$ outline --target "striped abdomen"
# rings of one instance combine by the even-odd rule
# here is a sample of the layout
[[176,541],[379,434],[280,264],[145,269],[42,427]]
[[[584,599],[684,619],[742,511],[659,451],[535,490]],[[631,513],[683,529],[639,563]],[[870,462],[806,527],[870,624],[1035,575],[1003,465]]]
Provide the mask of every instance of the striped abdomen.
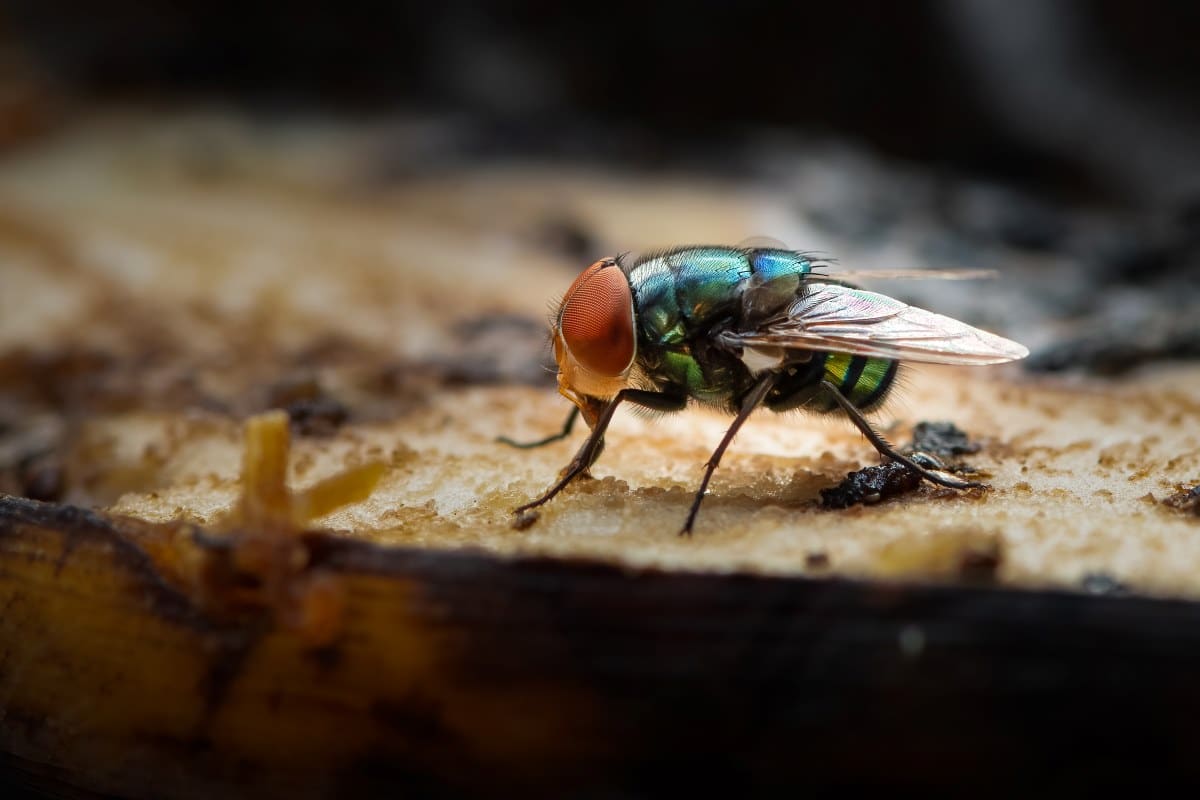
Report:
[[822,381],[829,381],[860,410],[868,411],[881,404],[894,384],[899,362],[887,359],[857,356],[844,353],[825,352],[813,354],[812,360],[787,366],[778,375],[777,382],[765,399],[764,404],[775,412],[799,409],[820,413],[827,413],[839,410],[838,404],[822,386]]
[[[824,357],[824,378],[835,386],[860,410],[867,411],[879,405],[885,398],[892,387],[898,370],[898,362],[893,360],[840,353],[827,353]],[[820,393],[814,399],[812,409],[819,411],[831,411],[837,408],[835,401],[827,397],[827,393]]]

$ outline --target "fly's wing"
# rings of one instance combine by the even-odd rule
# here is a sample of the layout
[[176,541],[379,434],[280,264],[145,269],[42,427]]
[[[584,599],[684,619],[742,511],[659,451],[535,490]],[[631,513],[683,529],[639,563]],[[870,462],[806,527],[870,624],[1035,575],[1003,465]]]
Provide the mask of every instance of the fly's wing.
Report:
[[908,305],[885,295],[834,284],[809,284],[807,291],[790,305],[783,314],[766,321],[756,331],[723,333],[719,336],[725,345],[771,353],[776,350],[823,350],[890,359],[961,365],[989,365],[1021,359],[1028,355],[1028,350],[1020,344],[986,332],[945,316]]

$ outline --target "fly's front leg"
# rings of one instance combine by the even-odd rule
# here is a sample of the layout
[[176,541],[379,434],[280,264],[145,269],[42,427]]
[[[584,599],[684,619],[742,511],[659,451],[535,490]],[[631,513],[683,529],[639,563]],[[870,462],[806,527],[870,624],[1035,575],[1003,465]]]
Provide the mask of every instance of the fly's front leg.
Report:
[[[523,517],[527,512],[546,503],[587,470],[598,456],[603,447],[603,433],[620,398],[618,394],[618,399],[614,400],[605,410],[590,434],[573,458],[561,472],[558,482],[540,497],[515,509],[513,513],[519,517]],[[520,518],[517,523],[522,527],[528,525]]]
[[496,441],[519,449],[534,449],[564,439],[570,435],[580,412],[578,407],[573,406],[560,432],[536,441],[521,443],[505,436],[498,437]]
[[599,456],[604,446],[604,434],[618,406],[626,400],[641,406],[658,410],[679,410],[687,402],[685,397],[633,389],[625,389],[620,392],[604,407],[590,433],[573,458],[562,471],[556,484],[540,497],[515,509],[513,513],[517,516],[516,527],[521,528],[528,527],[534,520],[529,518],[528,512],[546,503],[587,470]]
[[859,410],[829,381],[822,381],[821,385],[826,389],[878,452],[886,457],[904,464],[932,483],[954,489],[989,488],[986,484],[972,481],[962,481],[940,475],[922,466],[911,458],[900,453],[875,431]]

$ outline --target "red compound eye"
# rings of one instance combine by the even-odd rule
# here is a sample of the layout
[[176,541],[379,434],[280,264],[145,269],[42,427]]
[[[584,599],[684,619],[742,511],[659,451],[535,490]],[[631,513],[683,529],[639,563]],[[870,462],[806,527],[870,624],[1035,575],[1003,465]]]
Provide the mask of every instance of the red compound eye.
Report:
[[561,307],[559,322],[562,337],[570,354],[579,365],[600,376],[615,377],[624,373],[635,355],[635,341],[631,290],[626,276],[612,260],[602,260],[591,265],[575,281],[567,291]]

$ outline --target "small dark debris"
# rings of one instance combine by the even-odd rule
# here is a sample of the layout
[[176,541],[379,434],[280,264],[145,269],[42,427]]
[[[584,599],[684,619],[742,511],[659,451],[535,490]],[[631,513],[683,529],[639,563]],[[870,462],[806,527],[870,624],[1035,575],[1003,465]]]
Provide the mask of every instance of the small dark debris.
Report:
[[[880,466],[868,467],[850,474],[836,487],[821,491],[823,507],[833,509],[845,508],[858,503],[874,504],[888,498],[916,489],[922,481],[921,475],[901,462],[890,462]],[[927,469],[960,473],[975,471],[964,463],[945,464],[938,458],[978,452],[981,446],[970,441],[967,433],[950,422],[920,422],[915,426],[913,440],[904,450],[918,464]]]
[[1082,589],[1089,594],[1107,596],[1126,596],[1131,594],[1130,589],[1111,575],[1104,572],[1090,572],[1085,574],[1081,582]]
[[1178,510],[1200,515],[1200,485],[1190,488],[1182,488],[1174,494],[1164,499],[1162,503],[1167,506]]
[[821,569],[826,569],[830,566],[831,562],[829,555],[825,552],[821,551],[814,551],[807,554],[805,560],[805,564],[807,568],[816,570]]
[[890,462],[882,465],[868,467],[851,473],[836,487],[820,490],[822,507],[830,509],[843,509],[859,503],[872,504],[887,498],[915,490],[920,485],[922,478],[919,474],[900,462]]
[[521,531],[528,529],[540,518],[540,513],[535,510],[527,510],[516,515],[512,523],[512,527],[516,530]]
[[951,422],[945,421],[921,422],[914,427],[911,450],[944,457],[975,453],[979,451],[981,445],[970,441],[968,435]]

